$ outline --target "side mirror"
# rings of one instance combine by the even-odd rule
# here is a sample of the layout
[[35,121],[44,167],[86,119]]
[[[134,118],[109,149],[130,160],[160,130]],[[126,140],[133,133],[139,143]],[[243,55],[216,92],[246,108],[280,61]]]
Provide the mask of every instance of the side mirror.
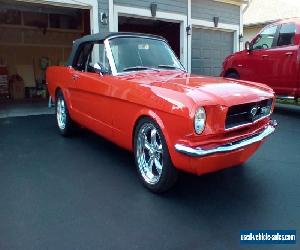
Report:
[[93,67],[96,73],[99,73],[101,76],[108,73],[107,69],[105,69],[105,67],[100,63],[95,63]]
[[248,41],[246,42],[245,43],[245,50],[249,52],[250,51],[252,50],[252,46],[250,42]]

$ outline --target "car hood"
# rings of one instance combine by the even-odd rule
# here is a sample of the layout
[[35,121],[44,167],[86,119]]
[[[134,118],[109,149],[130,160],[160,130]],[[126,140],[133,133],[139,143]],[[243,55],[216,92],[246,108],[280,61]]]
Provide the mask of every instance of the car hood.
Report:
[[197,103],[201,103],[202,105],[209,104],[216,104],[228,106],[245,103],[254,102],[273,97],[273,90],[267,86],[263,84],[218,77],[197,76],[182,72],[176,71],[146,71],[142,72],[132,73],[120,76],[121,79],[137,83],[145,86],[149,86],[153,92],[161,96],[164,94],[169,95],[174,92],[183,94],[189,96]]

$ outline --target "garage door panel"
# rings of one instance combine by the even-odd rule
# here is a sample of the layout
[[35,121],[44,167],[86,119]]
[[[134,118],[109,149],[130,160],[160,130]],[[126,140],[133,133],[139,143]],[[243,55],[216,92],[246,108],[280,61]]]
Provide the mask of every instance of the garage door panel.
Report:
[[199,68],[195,68],[195,72],[192,73],[203,75],[211,75],[211,68],[203,67]]
[[233,52],[233,32],[228,32],[220,31],[198,28],[193,28],[192,39],[192,73],[219,76],[221,72],[222,68],[222,63],[225,57]]
[[202,54],[201,50],[197,49],[192,49],[192,59],[196,59],[201,57],[202,55]]

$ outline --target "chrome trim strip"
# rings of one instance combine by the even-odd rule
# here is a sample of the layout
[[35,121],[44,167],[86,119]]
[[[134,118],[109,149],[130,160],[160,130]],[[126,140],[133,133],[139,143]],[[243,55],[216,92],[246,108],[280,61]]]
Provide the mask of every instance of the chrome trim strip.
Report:
[[114,77],[117,73],[116,67],[112,52],[109,42],[109,40],[107,39],[104,40],[104,44],[106,52],[106,53],[111,69],[112,74]]
[[272,114],[270,113],[267,115],[263,116],[256,120],[252,122],[247,123],[238,125],[230,128],[225,128],[225,131],[229,131],[244,127],[255,124],[260,121],[270,116]]
[[269,125],[266,126],[263,131],[259,133],[244,139],[237,141],[211,149],[205,150],[200,147],[196,147],[196,148],[191,147],[180,144],[176,144],[175,147],[176,151],[177,151],[186,155],[194,157],[202,157],[218,153],[224,153],[229,152],[243,148],[250,145],[261,141],[265,138],[270,135],[275,131],[275,127],[277,126],[277,122],[274,120],[275,121],[270,121]]
[[131,34],[115,34],[117,35],[110,36],[107,38],[105,39],[110,40],[117,38],[124,37],[131,37],[146,38],[157,40],[163,41],[166,42],[166,41],[167,40],[162,37],[158,37],[150,35],[148,37],[145,33],[145,35]]

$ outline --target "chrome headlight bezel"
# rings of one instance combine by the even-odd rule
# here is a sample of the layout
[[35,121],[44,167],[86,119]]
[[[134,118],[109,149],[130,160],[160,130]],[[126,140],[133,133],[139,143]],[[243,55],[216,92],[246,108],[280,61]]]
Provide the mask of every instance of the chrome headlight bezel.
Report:
[[196,134],[200,135],[204,131],[206,122],[206,112],[204,107],[198,107],[195,113],[194,122],[194,130]]

